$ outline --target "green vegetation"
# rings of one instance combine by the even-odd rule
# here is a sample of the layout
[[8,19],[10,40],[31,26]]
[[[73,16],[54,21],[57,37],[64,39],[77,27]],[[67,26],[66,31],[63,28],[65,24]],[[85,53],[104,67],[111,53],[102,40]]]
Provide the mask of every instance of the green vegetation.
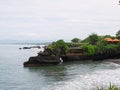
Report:
[[87,55],[103,55],[101,54],[106,55],[104,54],[109,55],[115,55],[120,54],[120,44],[110,44],[103,43],[96,45],[86,44],[80,47],[87,52]]
[[78,43],[70,42],[65,44],[69,45],[67,46],[70,47],[80,47],[84,44],[82,43]]
[[120,29],[118,32],[117,30],[116,37],[120,39]]
[[106,89],[102,87],[103,88],[98,88],[98,90],[120,90],[120,88],[115,85],[112,85],[110,82],[110,86]]
[[49,50],[47,51],[51,52],[52,55],[56,55],[57,56],[61,55],[65,55],[69,49],[69,48],[65,42],[64,40],[59,40],[55,42],[54,42],[46,48]]
[[[87,38],[82,41],[82,43],[85,43],[80,47],[86,50],[88,56],[89,55],[100,55],[98,54],[103,55],[112,55],[110,56],[115,55],[119,55],[120,53],[120,42],[116,42],[112,43],[114,42],[109,42],[105,41],[105,38],[109,38],[113,39],[118,38],[120,37],[120,30],[116,33],[116,37],[108,35],[102,36],[97,36],[99,35],[92,33],[94,34],[89,35]],[[85,44],[86,43],[88,44]]]
[[80,47],[87,52],[87,55],[94,55],[96,52],[96,46],[94,45],[88,44],[86,44]]
[[73,38],[71,41],[74,43],[79,43],[80,41],[80,39],[78,38]]
[[120,30],[116,33],[116,37],[108,35],[102,36],[100,36],[94,33],[88,36],[88,37],[81,41],[80,40],[79,38],[73,38],[71,41],[73,42],[66,42],[63,40],[59,40],[55,42],[54,42],[50,45],[49,45],[47,49],[48,49],[48,50],[52,55],[56,55],[58,56],[62,55],[66,55],[66,54],[69,50],[69,49],[74,47],[75,48],[80,48],[82,49],[87,53],[85,54],[89,56],[94,55],[106,55],[115,56],[115,55],[119,56],[120,54],[120,42],[110,42],[105,40],[105,38],[111,38],[113,40],[117,38],[120,38]]
[[93,45],[96,45],[99,39],[98,35],[94,33],[90,35],[84,40],[82,41],[85,42],[86,42]]

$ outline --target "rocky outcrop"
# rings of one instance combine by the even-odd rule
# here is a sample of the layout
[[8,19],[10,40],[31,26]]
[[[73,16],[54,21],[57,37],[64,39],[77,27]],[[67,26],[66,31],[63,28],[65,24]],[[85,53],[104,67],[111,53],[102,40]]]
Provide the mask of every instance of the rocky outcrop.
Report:
[[26,67],[30,67],[41,66],[47,65],[45,66],[50,65],[56,65],[60,63],[61,62],[59,57],[51,55],[49,52],[45,51],[43,52],[38,53],[38,56],[30,57],[28,61],[27,61],[22,64]]
[[87,56],[75,55],[67,55],[65,56],[61,56],[61,57],[64,63],[65,62],[75,61],[88,60],[92,60],[92,56]]
[[[104,53],[104,54],[88,55],[87,56],[86,52],[80,49],[70,49],[70,50],[67,54],[58,56],[52,55],[51,52],[50,52],[46,49],[45,48],[44,52],[40,52],[39,51],[38,56],[32,57],[31,56],[27,62],[24,62],[24,66],[27,67],[43,66],[46,65],[44,66],[51,65],[56,65],[60,63],[61,62],[60,57],[63,61],[64,62],[76,61],[91,60],[95,61],[98,60],[113,59],[120,58],[120,54],[114,54],[116,53],[108,54]],[[119,60],[115,61],[118,62],[118,61]]]
[[33,67],[38,66],[51,65],[56,65],[60,63],[60,60],[56,59],[56,57],[48,56],[50,57],[42,57],[37,56],[33,57],[30,57],[28,61],[26,62],[24,62],[24,66],[27,67]]
[[61,57],[64,63],[65,62],[76,61],[87,60],[91,60],[95,61],[98,60],[102,60],[115,59],[119,59],[120,58],[120,54],[100,54],[88,56],[89,55],[81,55],[77,54],[79,55],[75,54],[73,55],[69,55],[61,56]]

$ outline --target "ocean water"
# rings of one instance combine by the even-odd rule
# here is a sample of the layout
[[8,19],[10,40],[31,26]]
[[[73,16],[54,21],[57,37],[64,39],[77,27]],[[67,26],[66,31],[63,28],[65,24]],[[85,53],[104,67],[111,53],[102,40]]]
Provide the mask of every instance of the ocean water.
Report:
[[37,54],[41,49],[33,49],[23,50],[19,50],[19,48],[24,46],[26,45],[0,45],[0,90],[97,90],[98,87],[107,87],[111,84],[110,83],[117,85],[119,88],[120,86],[120,65],[112,62],[100,61],[93,62],[89,61],[81,62],[73,62],[65,63],[58,65],[54,66],[50,66],[32,67],[23,67],[23,62],[27,61],[30,56],[36,56]]

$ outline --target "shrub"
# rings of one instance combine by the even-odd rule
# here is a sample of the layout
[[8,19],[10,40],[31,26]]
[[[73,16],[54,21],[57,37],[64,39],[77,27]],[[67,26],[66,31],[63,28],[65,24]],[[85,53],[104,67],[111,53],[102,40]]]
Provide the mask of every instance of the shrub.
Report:
[[98,48],[94,45],[89,45],[91,44],[88,45],[87,43],[86,45],[82,45],[84,46],[80,47],[86,51],[88,55],[94,55],[96,52],[96,48]]
[[78,38],[73,38],[71,41],[75,43],[81,42],[80,41],[80,39]]
[[57,40],[59,41],[53,42],[50,46],[49,44],[47,49],[53,54],[56,55],[66,54],[66,53],[69,49],[69,48],[66,43],[62,40]]

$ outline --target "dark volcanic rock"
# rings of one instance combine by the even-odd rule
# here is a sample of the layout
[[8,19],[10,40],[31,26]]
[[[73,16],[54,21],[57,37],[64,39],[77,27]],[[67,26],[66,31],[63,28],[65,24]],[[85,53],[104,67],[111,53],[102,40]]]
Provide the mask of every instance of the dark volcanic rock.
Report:
[[38,56],[32,57],[31,56],[27,62],[24,62],[24,66],[27,67],[38,66],[51,65],[56,65],[60,63],[60,61],[59,57],[49,55],[48,53],[44,52],[43,53],[39,53]]
[[49,56],[50,57],[42,57],[37,56],[33,57],[30,57],[28,61],[26,62],[24,62],[24,66],[26,67],[33,66],[38,66],[51,65],[56,65],[60,63],[60,59],[59,61],[57,58]]
[[[75,61],[88,60],[94,60],[92,61],[101,60],[113,59],[119,59],[120,58],[120,54],[111,54],[113,55],[109,54],[100,54],[96,55],[86,56],[88,55],[85,56],[84,54],[83,56],[79,55],[71,55],[61,56],[61,57],[64,63],[65,62]],[[117,62],[119,60],[115,61]],[[112,61],[113,61],[114,60],[112,60]]]
[[61,56],[61,57],[64,63],[65,62],[75,61],[88,60],[92,60],[92,56],[84,56],[74,55],[70,55],[68,56]]
[[[80,48],[78,51],[78,49],[74,50],[71,50],[68,54],[64,55],[59,55],[61,56],[57,55],[56,56],[52,55],[47,49],[43,52],[39,52],[38,55],[39,56],[32,57],[31,56],[27,62],[24,62],[24,66],[26,67],[41,66],[47,65],[45,66],[50,65],[56,65],[60,63],[61,62],[60,57],[63,61],[63,62],[78,61],[90,60],[94,61],[99,60],[112,59],[116,59],[120,58],[120,54],[113,54],[115,53],[111,54],[105,54],[107,53],[102,54],[98,54],[89,56],[84,54],[84,51],[81,52]],[[113,61],[116,62],[120,62],[119,60],[115,60],[117,61]]]

